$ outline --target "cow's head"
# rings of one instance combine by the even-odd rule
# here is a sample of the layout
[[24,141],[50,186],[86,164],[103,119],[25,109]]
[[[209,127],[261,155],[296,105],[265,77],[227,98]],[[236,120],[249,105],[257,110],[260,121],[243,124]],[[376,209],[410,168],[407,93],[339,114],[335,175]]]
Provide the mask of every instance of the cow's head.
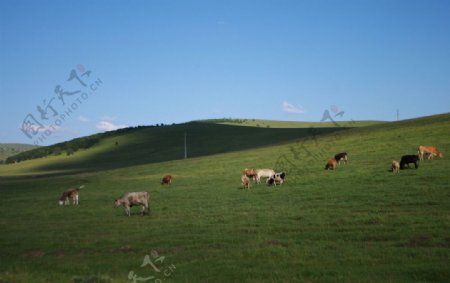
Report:
[[444,157],[443,154],[443,153],[439,152],[438,155],[441,159],[442,158]]
[[114,201],[114,207],[119,207],[121,204],[120,200],[116,199]]

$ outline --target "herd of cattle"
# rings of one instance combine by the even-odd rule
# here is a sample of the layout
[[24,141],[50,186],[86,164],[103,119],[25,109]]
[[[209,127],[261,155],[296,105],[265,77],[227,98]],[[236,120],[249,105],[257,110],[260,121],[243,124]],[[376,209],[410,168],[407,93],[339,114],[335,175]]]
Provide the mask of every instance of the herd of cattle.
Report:
[[[391,166],[392,172],[397,173],[402,169],[409,167],[409,164],[414,164],[415,168],[417,169],[419,165],[419,161],[423,160],[425,157],[429,159],[433,158],[434,156],[443,157],[443,154],[435,146],[418,146],[418,155],[406,155],[402,156],[400,161],[393,160]],[[281,185],[285,181],[286,175],[284,172],[276,173],[271,169],[249,169],[245,168],[241,180],[242,186],[246,189],[250,189],[250,179],[259,184],[261,177],[267,177],[267,185]],[[328,159],[324,169],[327,170],[334,170],[343,161],[346,165],[348,161],[348,156],[347,152],[342,152],[337,154],[332,158]]]
[[[285,182],[286,178],[286,172],[280,172],[276,173],[273,169],[249,169],[247,168],[243,170],[243,174],[241,177],[241,182],[244,189],[250,189],[251,184],[250,180],[253,179],[254,183],[261,184],[261,178],[267,178],[266,182],[269,186],[274,185],[274,186],[281,185]],[[348,162],[348,154],[345,152],[341,152],[343,153],[336,154],[334,158],[330,158],[327,162],[325,169],[330,169],[334,170],[337,166],[342,161],[346,163]]]
[[418,149],[418,154],[416,155],[406,155],[402,156],[400,162],[396,160],[392,160],[392,172],[397,173],[399,173],[400,169],[403,169],[410,166],[408,165],[413,163],[416,169],[419,167],[419,161],[423,161],[426,156],[427,159],[431,159],[435,156],[437,156],[441,158],[443,157],[443,153],[439,151],[436,147],[432,146],[419,146]]
[[[254,183],[260,184],[262,178],[266,178],[266,184],[275,186],[282,185],[286,179],[286,172],[280,172],[276,173],[273,169],[249,169],[247,168],[243,170],[243,174],[241,177],[241,181],[243,188],[250,189],[252,179]],[[420,161],[425,159],[423,158],[432,159],[434,156],[443,157],[443,153],[433,146],[418,146],[418,155],[406,155],[402,156],[400,161],[396,160],[392,161],[392,172],[397,173],[402,169],[409,167],[409,164],[413,164],[417,170]],[[127,192],[120,198],[115,200],[114,205],[115,207],[124,206],[126,215],[130,216],[131,207],[136,206],[142,206],[141,214],[150,213],[149,200],[149,193],[144,191],[145,192]],[[63,193],[59,200],[59,205],[70,205],[70,201],[72,201],[72,205],[79,205],[79,192],[85,186],[81,186],[77,188],[71,188],[63,192]],[[342,152],[329,159],[325,166],[325,170],[333,170],[337,168],[337,165],[343,162],[347,165],[348,159],[348,155],[346,152]],[[161,185],[171,185],[173,178],[171,175],[165,175],[161,181]]]

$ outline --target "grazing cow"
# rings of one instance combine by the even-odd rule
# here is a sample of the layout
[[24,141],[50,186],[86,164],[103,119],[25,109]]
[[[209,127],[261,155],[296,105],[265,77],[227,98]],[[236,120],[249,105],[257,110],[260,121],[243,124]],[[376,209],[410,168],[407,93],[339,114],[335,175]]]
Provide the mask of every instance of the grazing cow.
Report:
[[414,163],[416,170],[419,166],[419,161],[420,159],[418,155],[403,155],[400,162],[400,169],[405,169],[405,167],[406,165],[409,169],[409,164],[412,163]]
[[123,198],[117,199],[115,201],[115,207],[124,206],[127,216],[130,216],[130,211],[131,207],[136,206],[142,206],[142,210],[141,213],[143,216],[146,210],[148,215],[150,213],[149,200],[149,193],[144,191],[145,192],[130,192],[126,193],[121,197]]
[[169,185],[172,183],[173,177],[171,175],[167,175],[163,177],[161,183],[161,185]]
[[270,169],[257,169],[256,172],[256,180],[258,184],[261,182],[261,177],[269,178],[275,174],[274,170]]
[[283,172],[279,172],[281,173],[276,173],[276,174],[272,176],[268,179],[267,180],[268,185],[275,185],[275,187],[278,183],[278,185],[282,185],[283,184],[285,180],[285,175],[287,175]]
[[335,158],[330,158],[327,162],[325,168],[325,170],[330,170],[328,169],[334,170],[337,166],[337,162]]
[[250,189],[250,180],[245,174],[241,176],[241,180],[242,184],[245,189]]
[[347,164],[348,160],[348,154],[345,152],[341,153],[339,153],[335,155],[335,159],[338,163],[339,165],[341,161],[344,161],[345,164]]
[[394,160],[392,162],[392,172],[395,173],[399,173],[400,167],[400,163],[398,161]]
[[280,173],[276,173],[275,176],[277,176],[283,180],[283,183],[286,179],[286,173],[284,172],[278,172]]
[[255,169],[249,169],[245,168],[243,171],[243,174],[249,178],[252,178],[255,182],[256,178],[257,173]]
[[79,203],[79,193],[80,189],[84,188],[83,184],[82,186],[81,186],[77,188],[72,188],[65,190],[59,200],[59,205],[68,205],[70,204],[70,200],[72,200],[72,205],[78,205]]
[[432,146],[419,146],[418,149],[418,153],[421,161],[422,159],[423,161],[425,153],[427,156],[428,154],[428,159],[430,159],[434,157],[432,156],[437,156],[441,158],[443,157],[443,155],[436,147]]

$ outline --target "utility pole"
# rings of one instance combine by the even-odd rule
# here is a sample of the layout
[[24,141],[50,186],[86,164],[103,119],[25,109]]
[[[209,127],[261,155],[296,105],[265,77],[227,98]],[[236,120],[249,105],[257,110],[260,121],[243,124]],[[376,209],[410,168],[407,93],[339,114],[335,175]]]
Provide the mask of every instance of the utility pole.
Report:
[[399,109],[397,109],[397,121],[399,121]]
[[184,159],[187,159],[187,134],[185,130],[184,135]]

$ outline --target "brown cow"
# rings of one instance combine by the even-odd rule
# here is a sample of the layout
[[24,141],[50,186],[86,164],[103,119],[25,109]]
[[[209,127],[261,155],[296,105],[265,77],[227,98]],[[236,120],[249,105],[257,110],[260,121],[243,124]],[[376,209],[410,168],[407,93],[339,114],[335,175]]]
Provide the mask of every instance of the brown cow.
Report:
[[68,205],[70,204],[70,200],[72,200],[72,205],[78,205],[79,203],[79,193],[80,189],[84,188],[84,185],[81,186],[77,188],[72,188],[65,190],[59,200],[59,205]]
[[242,175],[241,177],[241,181],[244,188],[246,189],[250,189],[250,180],[246,175]]
[[392,163],[392,172],[395,173],[399,173],[400,169],[400,165],[399,161],[393,160]]
[[243,170],[243,174],[249,178],[251,178],[255,181],[257,173],[255,169],[248,169],[246,168]]
[[419,146],[418,149],[418,153],[420,160],[423,160],[425,154],[428,155],[428,159],[430,159],[434,156],[437,156],[441,158],[443,157],[443,153],[439,151],[436,147],[432,146]]
[[335,158],[330,158],[327,162],[326,167],[325,165],[325,170],[329,170],[330,169],[334,170],[337,166],[337,162]]
[[172,183],[173,177],[171,175],[167,175],[163,177],[161,183],[161,185],[169,185]]
[[141,213],[143,216],[146,210],[148,215],[150,213],[149,200],[149,193],[147,192],[129,192],[124,194],[122,198],[118,199],[115,200],[115,207],[124,206],[127,216],[130,216],[130,210],[132,206],[142,206],[142,210]]

